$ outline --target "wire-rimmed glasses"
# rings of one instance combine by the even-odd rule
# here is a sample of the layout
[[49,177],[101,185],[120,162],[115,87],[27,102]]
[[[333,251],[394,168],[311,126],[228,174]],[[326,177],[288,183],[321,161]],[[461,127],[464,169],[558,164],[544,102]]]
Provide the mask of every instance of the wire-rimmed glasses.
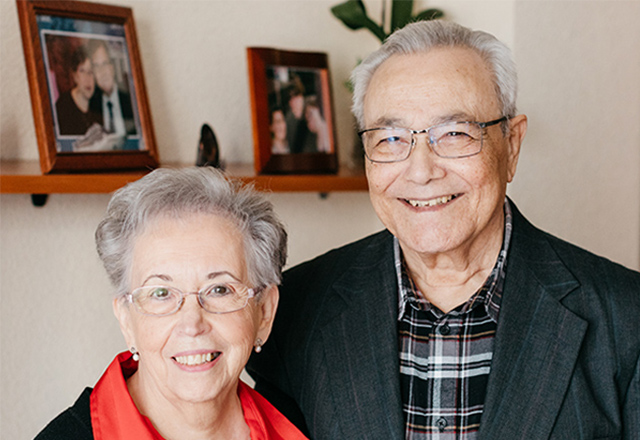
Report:
[[402,161],[408,158],[415,144],[415,135],[426,132],[428,139],[428,143],[432,151],[438,156],[444,158],[461,158],[473,156],[481,152],[483,143],[484,129],[507,120],[506,115],[498,119],[487,122],[464,121],[460,122],[449,122],[433,126],[423,130],[412,130],[407,128],[389,127],[382,127],[363,130],[358,133],[362,140],[366,157],[372,162],[381,163],[389,163]]
[[142,286],[125,295],[129,302],[133,303],[138,312],[151,316],[166,316],[176,313],[181,307],[187,295],[197,295],[200,306],[207,312],[217,314],[231,313],[243,309],[248,303],[249,299],[255,297],[261,289],[252,289],[239,282],[230,281],[212,283],[196,292],[184,293],[179,288],[159,285]]

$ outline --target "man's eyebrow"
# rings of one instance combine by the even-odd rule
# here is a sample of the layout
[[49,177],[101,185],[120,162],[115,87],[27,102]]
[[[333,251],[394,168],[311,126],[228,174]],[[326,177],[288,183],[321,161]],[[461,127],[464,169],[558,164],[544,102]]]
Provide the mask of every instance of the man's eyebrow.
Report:
[[[456,112],[453,113],[437,117],[431,121],[429,127],[451,122],[461,122],[474,121],[475,117],[465,112]],[[392,118],[383,116],[374,121],[371,128],[384,127],[411,128],[406,124],[405,124],[403,119],[399,118]],[[428,128],[426,127],[419,127],[415,129]]]
[[400,118],[391,118],[383,116],[379,118],[372,124],[372,128],[379,127],[404,127]]
[[439,117],[434,120],[432,125],[437,125],[445,123],[454,122],[463,122],[474,121],[475,117],[467,113],[463,112],[450,113],[452,114],[444,115]]

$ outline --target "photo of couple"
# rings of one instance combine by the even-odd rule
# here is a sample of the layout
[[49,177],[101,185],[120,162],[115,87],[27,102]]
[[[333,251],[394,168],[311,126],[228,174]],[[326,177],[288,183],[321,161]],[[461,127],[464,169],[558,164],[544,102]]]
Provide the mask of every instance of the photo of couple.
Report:
[[132,89],[130,85],[131,75],[124,37],[98,36],[61,31],[42,31],[43,43],[49,90],[55,124],[58,152],[84,152],[140,149],[140,125]]
[[267,70],[270,91],[269,96],[269,128],[271,133],[272,145],[271,150],[272,154],[323,153],[333,153],[333,147],[328,124],[324,115],[326,110],[322,98],[320,75],[317,69],[296,69],[280,66],[269,66]]

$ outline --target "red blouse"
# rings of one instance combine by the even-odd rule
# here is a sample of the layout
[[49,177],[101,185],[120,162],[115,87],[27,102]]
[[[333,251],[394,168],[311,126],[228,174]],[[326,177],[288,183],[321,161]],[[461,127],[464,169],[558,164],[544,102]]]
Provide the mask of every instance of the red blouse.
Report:
[[[124,352],[119,354],[109,366],[96,385],[90,397],[91,420],[94,438],[98,440],[116,439],[123,440],[164,440],[154,427],[148,418],[139,413],[127,389],[126,381],[137,369],[137,362],[133,361],[129,352]],[[244,414],[245,420],[250,429],[250,440],[306,440],[305,436],[263,397],[243,382],[239,380],[238,393]]]

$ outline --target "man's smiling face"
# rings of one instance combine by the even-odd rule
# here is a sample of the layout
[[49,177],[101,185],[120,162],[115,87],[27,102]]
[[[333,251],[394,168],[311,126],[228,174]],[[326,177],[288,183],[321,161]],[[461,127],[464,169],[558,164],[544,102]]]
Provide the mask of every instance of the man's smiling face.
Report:
[[[373,163],[367,160],[366,167],[372,204],[382,222],[399,240],[404,250],[425,254],[439,254],[457,250],[501,237],[503,225],[503,206],[507,183],[511,181],[515,173],[521,136],[504,136],[500,124],[485,129],[482,152],[474,156],[454,159],[439,157],[429,148],[425,134],[417,135],[415,145],[408,159],[394,163]],[[457,121],[491,121],[502,116],[492,74],[478,54],[467,48],[436,48],[425,53],[392,56],[376,70],[368,87],[364,102],[364,120],[366,129],[383,126],[390,126],[421,130],[444,122]],[[522,128],[526,130],[526,118],[516,120],[523,121]]]

